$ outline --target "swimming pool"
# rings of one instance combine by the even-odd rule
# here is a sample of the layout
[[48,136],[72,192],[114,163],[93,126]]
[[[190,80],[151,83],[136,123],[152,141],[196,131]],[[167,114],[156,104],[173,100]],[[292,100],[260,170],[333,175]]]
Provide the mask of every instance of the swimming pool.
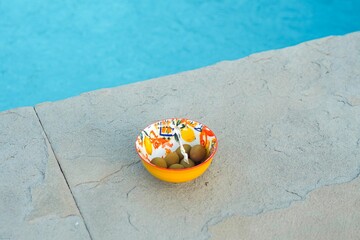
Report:
[[99,88],[112,87],[201,67],[220,61],[237,59],[255,52],[289,46],[308,40],[329,35],[337,35],[360,30],[360,1],[320,0],[297,0],[189,1],[154,1],[138,0],[116,1],[104,0],[82,1],[48,1],[36,0],[28,1],[20,0],[0,1],[0,111],[17,107],[33,105],[45,101],[54,101]]

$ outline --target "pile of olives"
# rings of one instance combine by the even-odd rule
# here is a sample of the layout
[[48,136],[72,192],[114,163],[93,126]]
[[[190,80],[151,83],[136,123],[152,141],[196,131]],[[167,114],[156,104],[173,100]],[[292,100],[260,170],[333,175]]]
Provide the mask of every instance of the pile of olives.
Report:
[[181,153],[180,147],[177,148],[175,152],[172,152],[166,155],[165,158],[160,157],[152,158],[151,163],[159,167],[173,169],[178,169],[189,168],[199,164],[203,162],[207,157],[206,150],[203,146],[199,145],[196,145],[192,147],[188,144],[184,144],[183,146],[185,150],[189,157],[188,161],[190,162],[188,163],[185,162],[184,157]]

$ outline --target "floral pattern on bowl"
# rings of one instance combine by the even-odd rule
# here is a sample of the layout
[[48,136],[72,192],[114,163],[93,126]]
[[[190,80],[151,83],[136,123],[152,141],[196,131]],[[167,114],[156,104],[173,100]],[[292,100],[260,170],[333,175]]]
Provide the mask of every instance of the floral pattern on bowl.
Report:
[[169,153],[175,151],[180,145],[178,137],[176,133],[175,128],[180,130],[181,139],[184,144],[188,144],[192,146],[200,144],[206,148],[207,152],[207,157],[211,155],[215,148],[217,140],[213,132],[206,126],[196,121],[182,118],[172,118],[159,121],[152,124],[145,128],[138,136],[136,142],[136,149],[141,157],[149,162],[156,157],[165,157]]

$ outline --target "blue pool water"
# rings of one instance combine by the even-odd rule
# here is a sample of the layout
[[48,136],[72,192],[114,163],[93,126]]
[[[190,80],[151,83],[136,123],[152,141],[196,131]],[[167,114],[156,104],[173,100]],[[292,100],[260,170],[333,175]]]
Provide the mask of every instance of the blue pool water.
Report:
[[237,59],[255,52],[289,46],[308,40],[329,35],[338,35],[360,30],[360,0],[248,0],[236,1],[194,0],[190,1],[111,0],[76,0],[47,1],[39,0],[0,0],[0,111],[21,106],[33,105],[45,101],[52,101],[76,95],[83,92],[100,88],[116,86],[197,68],[215,63],[219,61]]

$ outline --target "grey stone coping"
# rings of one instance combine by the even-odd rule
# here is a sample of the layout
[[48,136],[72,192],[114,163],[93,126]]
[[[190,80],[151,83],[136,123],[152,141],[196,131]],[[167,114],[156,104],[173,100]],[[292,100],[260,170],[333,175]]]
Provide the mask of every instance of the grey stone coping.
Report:
[[86,229],[83,221],[52,151],[33,108],[27,107],[0,113],[0,240],[15,239],[90,239],[89,235]]
[[[330,37],[307,42],[293,47],[260,53],[235,61],[225,61],[209,67],[116,88],[99,90],[61,101],[37,105],[35,109],[89,231],[93,239],[207,239],[211,237],[218,239],[235,236],[251,239],[260,235],[251,235],[249,231],[263,232],[265,240],[277,235],[281,239],[290,239],[292,232],[280,230],[290,225],[293,213],[299,214],[299,226],[295,232],[307,231],[310,236],[314,231],[323,232],[337,222],[336,216],[347,223],[353,218],[353,225],[359,223],[359,214],[345,215],[347,207],[359,212],[360,206],[355,200],[360,192],[359,187],[353,187],[360,173],[360,33],[356,32],[342,37]],[[214,130],[219,140],[219,149],[211,166],[199,179],[183,184],[171,184],[162,182],[149,175],[141,164],[134,148],[135,138],[142,129],[152,122],[169,117],[183,117],[201,121]],[[313,220],[318,215],[330,217],[328,224],[316,225],[311,229],[306,230],[307,215]],[[331,229],[337,233],[330,236],[350,238],[356,235],[358,230],[352,226],[348,232],[340,227]],[[331,203],[320,204],[330,197],[325,186],[334,187],[335,194]],[[342,189],[353,189],[354,194],[341,194]],[[339,212],[331,215],[325,210],[327,206]],[[285,222],[277,227],[275,219],[283,217]],[[249,228],[238,229],[240,223],[244,223]],[[346,200],[343,205],[337,205],[341,198]]]
[[233,216],[209,228],[213,239],[240,239],[244,240],[287,239],[295,240],[342,239],[359,239],[360,233],[360,190],[360,177],[348,184],[326,186],[311,192],[305,201],[300,201],[292,203],[291,207],[254,216]]

